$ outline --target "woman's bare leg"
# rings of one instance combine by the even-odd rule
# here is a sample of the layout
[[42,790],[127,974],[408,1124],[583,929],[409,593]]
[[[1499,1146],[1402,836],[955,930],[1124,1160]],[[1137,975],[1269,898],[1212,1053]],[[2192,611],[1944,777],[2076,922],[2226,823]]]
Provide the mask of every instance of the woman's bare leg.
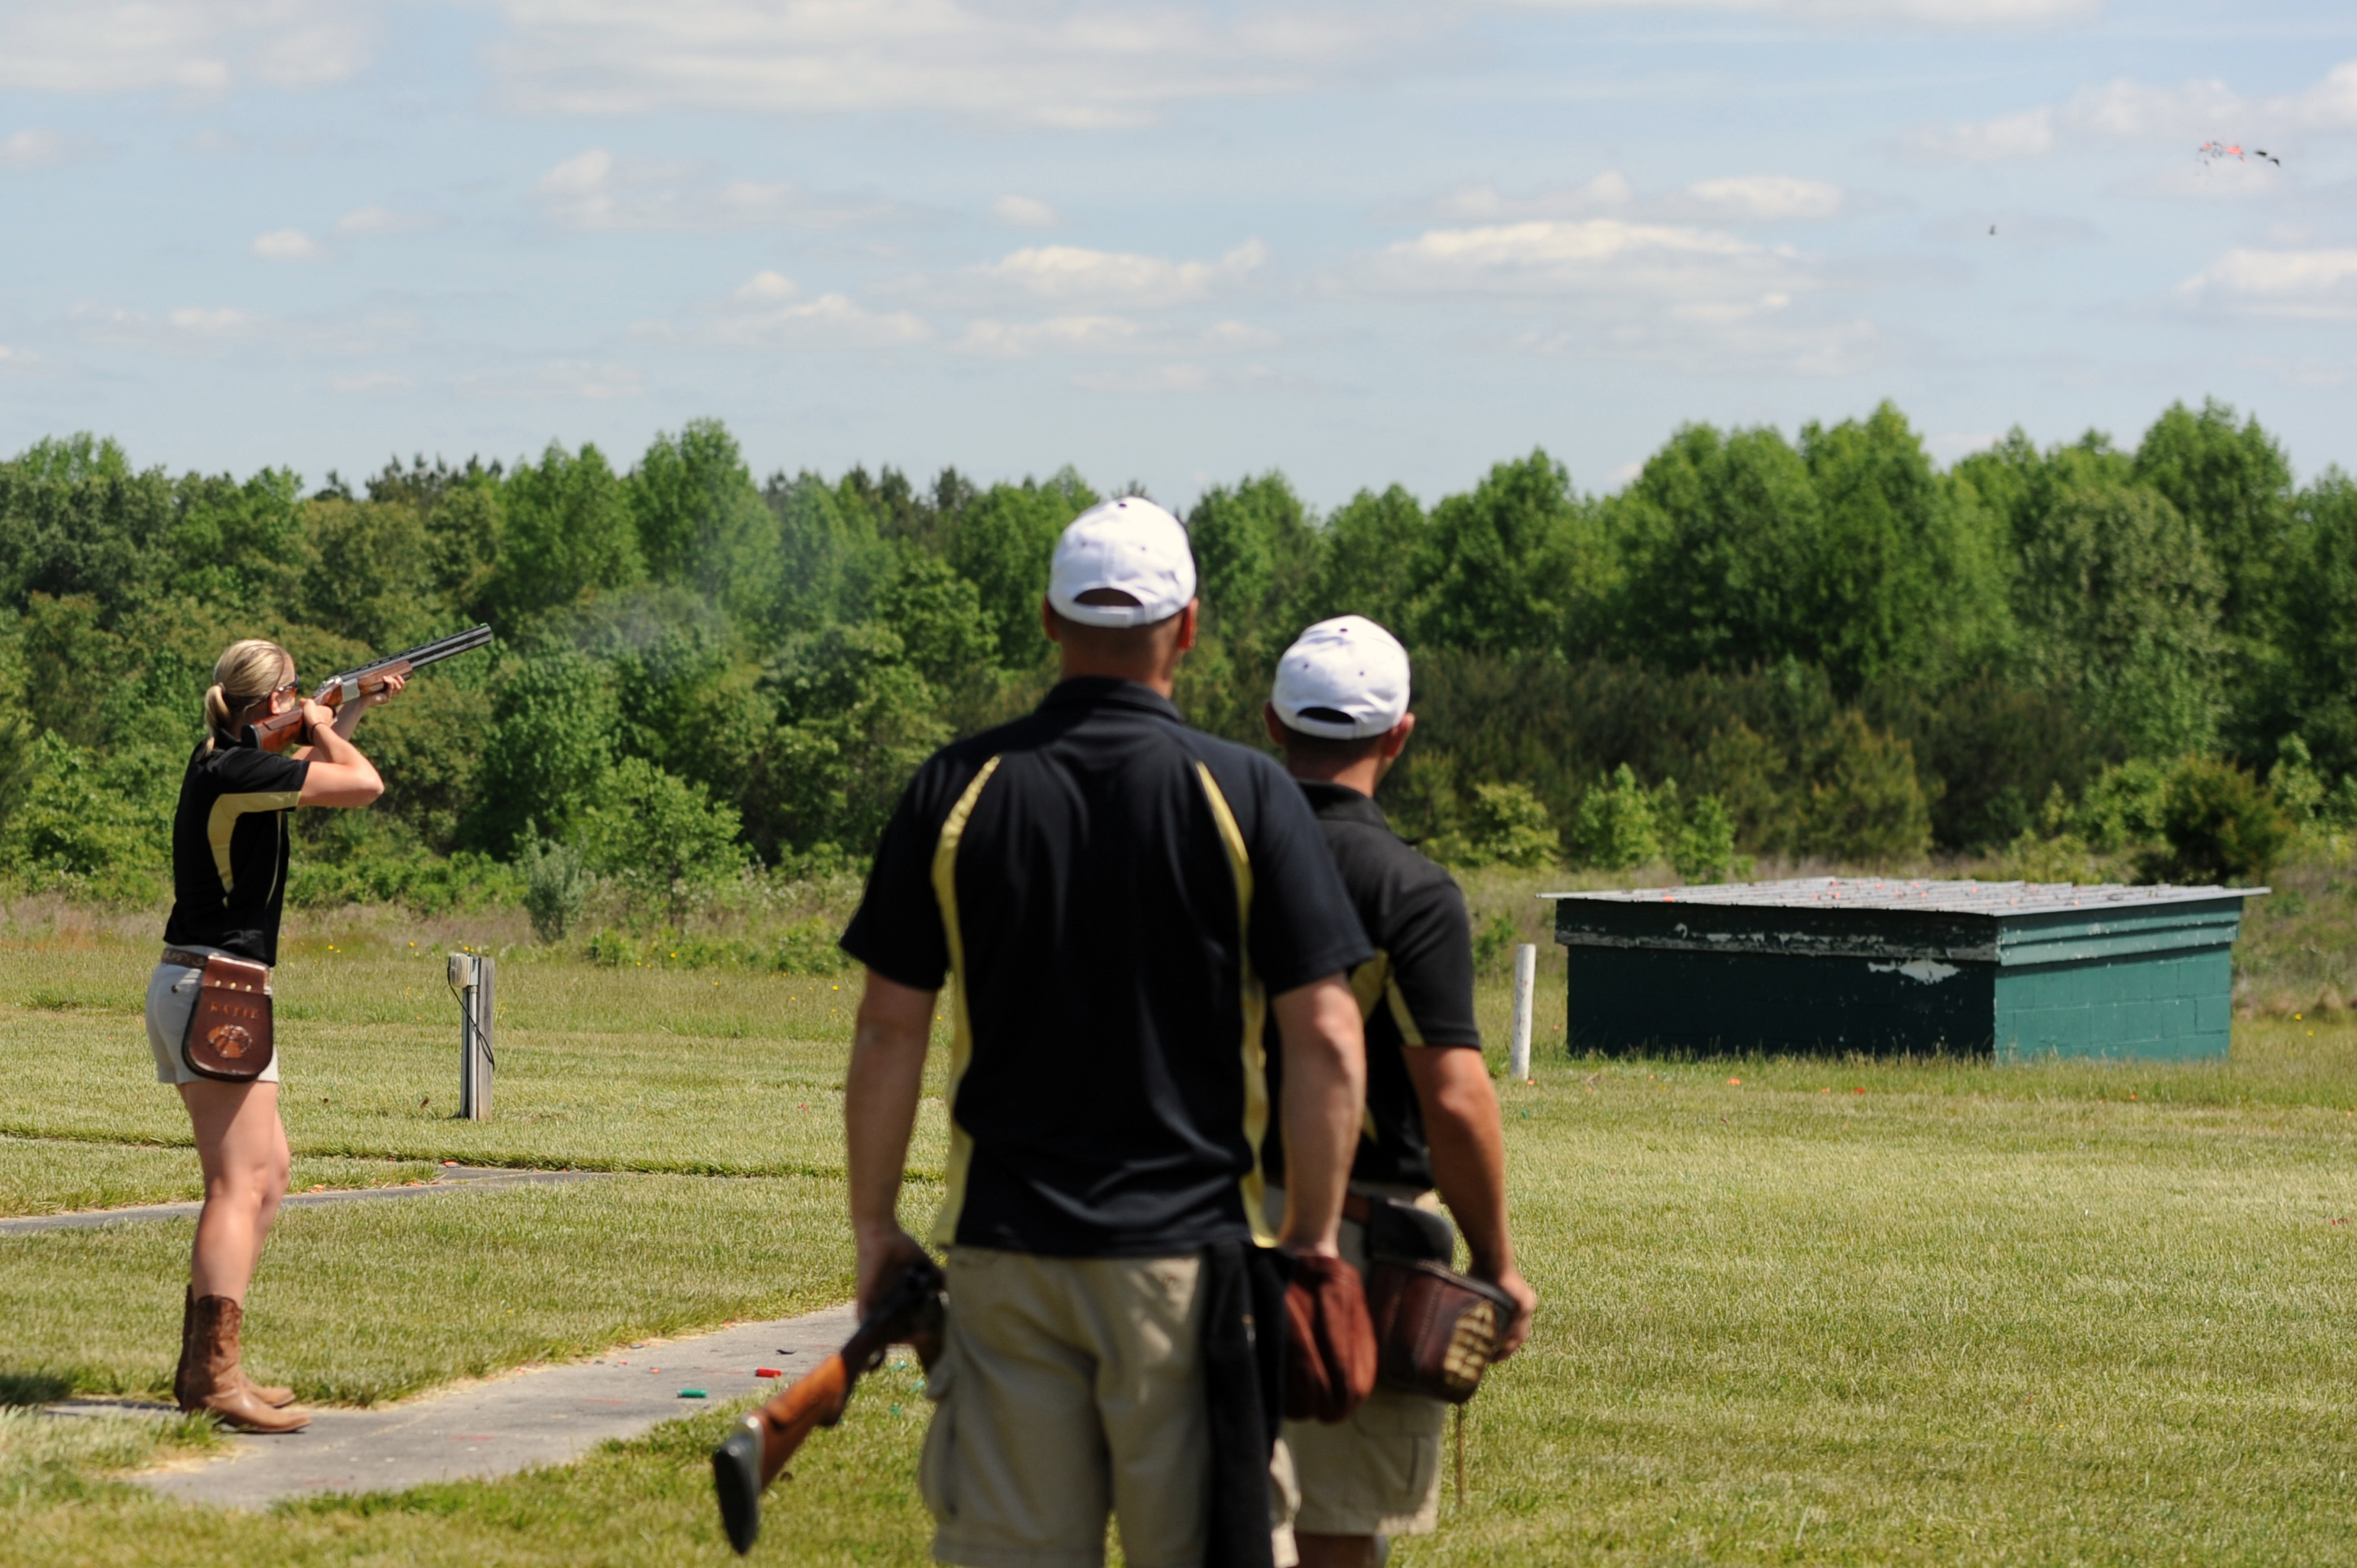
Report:
[[203,1079],[178,1086],[190,1114],[205,1182],[205,1203],[199,1218],[192,1251],[191,1280],[195,1296],[220,1295],[242,1303],[288,1179],[291,1157],[277,1108],[277,1085],[263,1082],[242,1084]]

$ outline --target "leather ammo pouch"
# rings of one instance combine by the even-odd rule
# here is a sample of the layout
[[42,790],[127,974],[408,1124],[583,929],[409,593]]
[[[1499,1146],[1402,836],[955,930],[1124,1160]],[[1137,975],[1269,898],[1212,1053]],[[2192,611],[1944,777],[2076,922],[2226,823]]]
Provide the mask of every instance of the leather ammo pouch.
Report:
[[264,965],[218,953],[208,955],[201,974],[199,993],[181,1047],[182,1058],[190,1070],[205,1078],[231,1081],[252,1081],[266,1069],[274,1058],[274,1043],[270,970]]
[[1454,1251],[1454,1232],[1439,1216],[1389,1199],[1373,1199],[1364,1222],[1369,1259],[1365,1287],[1378,1348],[1378,1381],[1387,1389],[1458,1404],[1471,1399],[1494,1353],[1500,1332],[1516,1308],[1512,1297],[1498,1286],[1458,1272],[1448,1265]]

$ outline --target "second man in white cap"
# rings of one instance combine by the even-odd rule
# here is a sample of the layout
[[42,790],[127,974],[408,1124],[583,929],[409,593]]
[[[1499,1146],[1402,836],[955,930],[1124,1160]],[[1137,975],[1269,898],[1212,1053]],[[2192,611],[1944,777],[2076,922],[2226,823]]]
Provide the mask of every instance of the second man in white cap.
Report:
[[[1408,655],[1389,631],[1361,616],[1344,616],[1310,626],[1281,658],[1265,713],[1267,730],[1305,793],[1375,952],[1350,976],[1366,1026],[1367,1111],[1352,1166],[1341,1236],[1343,1254],[1365,1269],[1368,1221],[1383,1200],[1430,1207],[1435,1187],[1469,1246],[1472,1273],[1502,1288],[1518,1305],[1499,1338],[1501,1359],[1526,1337],[1536,1296],[1517,1271],[1507,1223],[1500,1112],[1475,1027],[1469,921],[1462,896],[1447,872],[1396,836],[1372,796],[1413,732]],[[1429,1532],[1437,1525],[1440,1445],[1446,1406],[1438,1401],[1380,1388],[1356,1413],[1339,1424],[1286,1423],[1301,1497],[1295,1529],[1303,1568],[1373,1568],[1392,1535]],[[1286,1179],[1285,1150],[1268,1157],[1272,1185]]]

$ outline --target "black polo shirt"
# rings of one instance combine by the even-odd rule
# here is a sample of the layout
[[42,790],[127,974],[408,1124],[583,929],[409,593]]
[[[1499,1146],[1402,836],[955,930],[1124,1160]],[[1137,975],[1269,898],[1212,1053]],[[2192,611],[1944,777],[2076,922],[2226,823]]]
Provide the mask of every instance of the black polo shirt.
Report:
[[249,728],[241,741],[217,734],[210,749],[200,744],[188,762],[175,816],[172,837],[175,900],[164,934],[167,946],[218,949],[253,961],[274,965],[289,862],[287,814],[297,803],[310,763],[263,750],[252,743]]
[[1168,701],[1135,682],[1087,677],[1062,682],[1031,715],[938,751],[912,779],[883,835],[862,905],[841,941],[848,953],[888,979],[925,991],[955,974],[947,1193],[932,1240],[1062,1257],[1170,1255],[1264,1233],[1259,1145],[1269,1124],[1264,1063],[1265,997],[1360,965],[1371,951],[1299,789],[1266,757],[1189,729]]
[[[1297,787],[1306,794],[1357,912],[1377,951],[1350,975],[1365,1022],[1367,1063],[1366,1112],[1351,1179],[1428,1190],[1434,1184],[1420,1102],[1407,1069],[1405,1050],[1415,1047],[1480,1047],[1473,1007],[1474,975],[1469,916],[1461,892],[1445,870],[1396,837],[1376,802],[1347,786],[1307,781]],[[1282,1140],[1273,1143],[1266,1160],[1272,1182],[1283,1175]],[[1272,1097],[1282,1090],[1272,1069]]]

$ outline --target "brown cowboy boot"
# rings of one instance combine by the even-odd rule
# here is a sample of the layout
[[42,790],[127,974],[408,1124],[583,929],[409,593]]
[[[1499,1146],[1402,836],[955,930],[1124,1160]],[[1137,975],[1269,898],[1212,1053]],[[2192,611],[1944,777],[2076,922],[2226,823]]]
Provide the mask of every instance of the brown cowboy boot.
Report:
[[[193,1358],[191,1348],[195,1298],[191,1285],[184,1294],[184,1310],[181,1355],[173,1387],[174,1402],[183,1409],[194,1409],[185,1391]],[[274,1408],[284,1408],[295,1403],[295,1392],[290,1387],[255,1384],[248,1377],[245,1383],[257,1399]],[[240,1376],[245,1377],[241,1364]]]
[[274,1409],[260,1400],[242,1375],[240,1340],[242,1316],[240,1303],[223,1296],[205,1296],[193,1302],[188,1376],[179,1402],[184,1411],[210,1411],[232,1428],[257,1433],[284,1433],[300,1430],[310,1423],[308,1415]]

